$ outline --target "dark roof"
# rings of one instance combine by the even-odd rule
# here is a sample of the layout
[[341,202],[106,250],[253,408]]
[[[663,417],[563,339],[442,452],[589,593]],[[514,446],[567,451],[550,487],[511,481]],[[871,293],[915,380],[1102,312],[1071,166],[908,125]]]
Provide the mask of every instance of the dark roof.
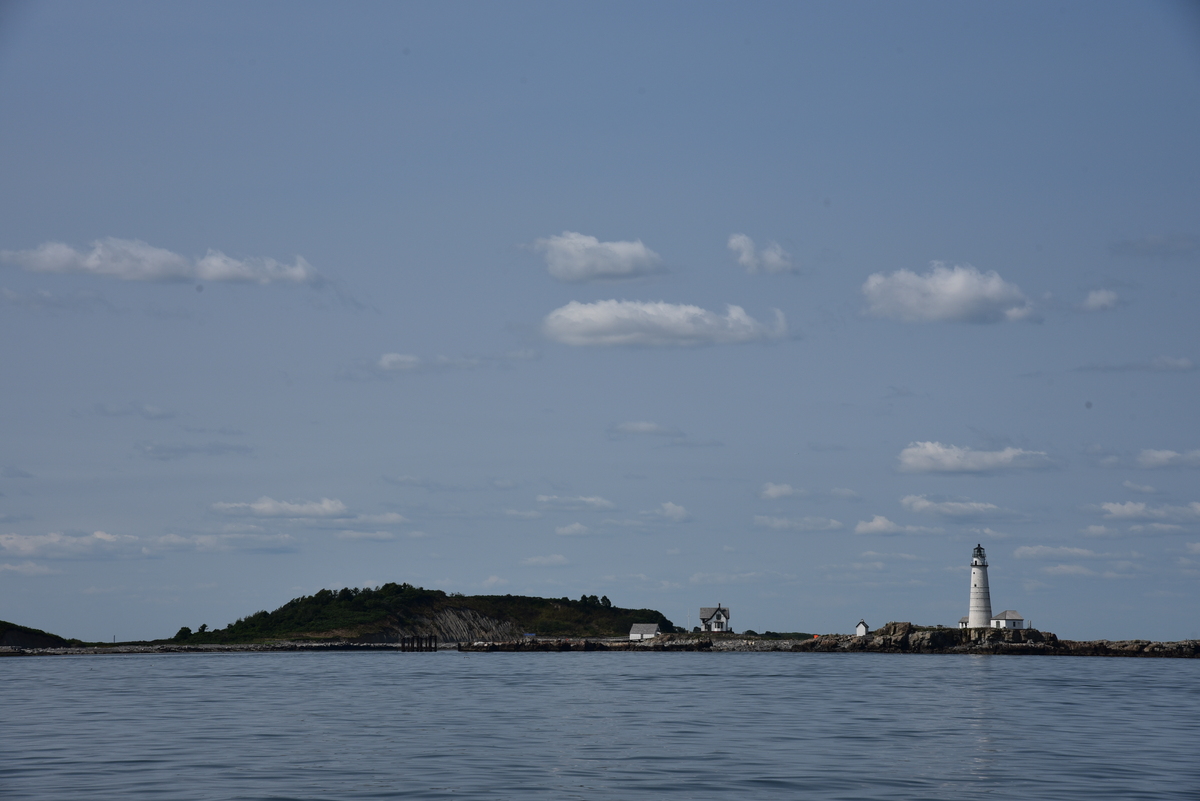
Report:
[[710,620],[716,615],[718,611],[722,613],[727,620],[731,617],[730,610],[725,607],[719,606],[717,607],[702,607],[700,610],[700,617],[701,621],[706,621]]
[[964,616],[959,619],[958,623],[965,623],[969,622],[969,616]]
[[994,620],[1025,620],[1016,610],[1006,610],[996,615],[993,615],[991,619]]
[[631,625],[630,635],[637,634],[649,634],[653,635],[659,633],[659,623],[636,623]]

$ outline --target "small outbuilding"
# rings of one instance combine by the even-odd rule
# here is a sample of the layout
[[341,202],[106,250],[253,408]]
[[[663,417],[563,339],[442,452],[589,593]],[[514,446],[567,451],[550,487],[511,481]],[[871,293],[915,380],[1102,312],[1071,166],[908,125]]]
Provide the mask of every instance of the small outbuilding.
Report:
[[861,637],[865,636],[869,633],[869,628],[864,619],[860,619],[859,623],[857,625],[855,630],[856,636]]
[[629,638],[632,641],[650,639],[660,634],[660,627],[658,623],[634,623],[631,628]]
[[1005,629],[1025,629],[1027,627],[1023,618],[1016,610],[1006,610],[990,618],[990,624],[992,628]]
[[968,628],[969,618],[968,616],[964,616],[960,618],[958,624],[958,628],[963,629]]
[[702,631],[711,632],[726,632],[731,631],[729,626],[730,614],[730,610],[720,605],[716,607],[701,607],[699,616]]

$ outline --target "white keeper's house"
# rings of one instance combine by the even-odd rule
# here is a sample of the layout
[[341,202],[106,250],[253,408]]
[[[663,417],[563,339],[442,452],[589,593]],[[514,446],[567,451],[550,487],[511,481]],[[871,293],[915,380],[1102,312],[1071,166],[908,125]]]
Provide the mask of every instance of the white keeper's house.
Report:
[[731,631],[729,624],[730,616],[730,610],[720,605],[716,607],[701,607],[699,617],[702,631],[711,632],[727,632]]

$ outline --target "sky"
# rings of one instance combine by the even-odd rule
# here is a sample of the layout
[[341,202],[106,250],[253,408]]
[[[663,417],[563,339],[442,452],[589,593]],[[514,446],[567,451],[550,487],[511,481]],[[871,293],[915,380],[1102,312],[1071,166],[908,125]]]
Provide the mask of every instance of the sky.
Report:
[[1200,638],[1200,12],[1186,3],[1039,2],[1029,3],[65,3],[0,4],[0,618],[84,640],[167,638],[183,625],[216,627],[320,589],[402,582],[464,594],[602,595],[694,627],[700,606],[729,606],[734,630],[850,632],[859,619],[953,625],[967,612],[971,548],[987,548],[994,611],[1016,609],[1034,626],[1071,639]]

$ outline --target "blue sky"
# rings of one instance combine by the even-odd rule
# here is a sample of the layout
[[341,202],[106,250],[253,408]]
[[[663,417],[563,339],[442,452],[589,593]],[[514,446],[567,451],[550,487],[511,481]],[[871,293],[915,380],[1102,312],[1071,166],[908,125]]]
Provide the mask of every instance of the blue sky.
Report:
[[1200,353],[1200,17],[1184,3],[863,4],[202,4],[6,4],[0,14],[0,417],[0,617],[82,639],[169,637],[180,625],[218,625],[321,588],[405,581],[448,591],[608,597],[694,625],[699,606],[730,605],[735,629],[850,631],[859,618],[953,624],[966,612],[971,546],[989,549],[994,609],[1017,609],[1037,626],[1071,638],[1200,637],[1200,430],[1196,416]]

